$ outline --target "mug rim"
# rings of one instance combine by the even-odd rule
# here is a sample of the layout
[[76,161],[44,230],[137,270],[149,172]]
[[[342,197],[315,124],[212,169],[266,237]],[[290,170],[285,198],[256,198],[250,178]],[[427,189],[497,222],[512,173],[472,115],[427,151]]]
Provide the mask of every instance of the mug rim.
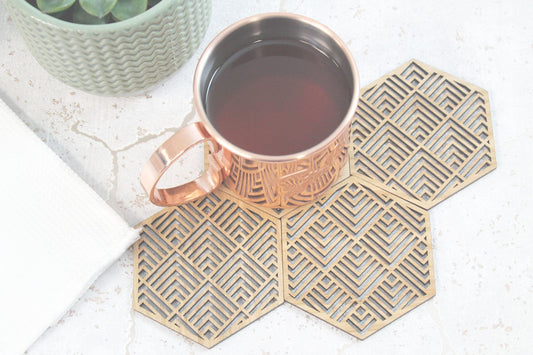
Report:
[[[325,148],[342,135],[350,124],[354,116],[359,101],[360,89],[360,79],[355,61],[349,49],[339,36],[328,27],[317,21],[302,15],[283,12],[269,12],[248,17],[240,20],[229,26],[219,33],[208,45],[202,54],[199,60],[194,74],[193,89],[193,98],[196,109],[205,128],[212,137],[224,148],[235,154],[247,159],[264,162],[279,162],[303,159]],[[304,23],[313,27],[324,33],[334,41],[341,49],[349,64],[352,75],[350,79],[353,81],[353,92],[351,101],[347,111],[344,117],[334,131],[321,141],[311,147],[299,152],[282,155],[270,155],[255,153],[242,148],[232,143],[217,131],[209,119],[203,103],[201,91],[201,77],[208,61],[214,51],[216,46],[236,30],[254,22],[272,18],[282,18]]]

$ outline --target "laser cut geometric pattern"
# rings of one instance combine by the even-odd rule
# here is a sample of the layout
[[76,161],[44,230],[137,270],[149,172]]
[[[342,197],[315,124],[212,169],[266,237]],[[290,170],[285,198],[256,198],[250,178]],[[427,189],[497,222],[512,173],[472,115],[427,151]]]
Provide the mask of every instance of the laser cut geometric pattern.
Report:
[[280,304],[285,300],[360,339],[364,339],[435,295],[435,285],[428,209],[495,168],[496,163],[487,92],[419,62],[413,60],[363,89],[358,109],[351,127],[350,164],[340,172],[341,178],[319,199],[311,204],[291,209],[256,207],[241,201],[239,196],[223,185],[212,194],[186,205],[166,209],[144,222],[140,240],[134,246],[135,266],[134,309],[208,347],[212,346]]
[[496,160],[490,113],[488,93],[484,90],[415,60],[412,60],[363,89],[358,108],[351,127],[350,167],[352,175],[365,179],[426,209],[430,208],[496,168]]
[[365,338],[435,295],[435,289],[429,219],[427,211],[383,190],[361,181],[354,177],[350,177],[333,187],[327,195],[310,205],[295,209],[282,217],[284,264],[284,294],[285,300],[360,339]]
[[140,240],[134,244],[134,309],[147,316],[207,347],[211,347],[283,303],[281,270],[280,221],[256,208],[240,202],[220,190],[201,199],[185,205],[165,209],[143,222]]

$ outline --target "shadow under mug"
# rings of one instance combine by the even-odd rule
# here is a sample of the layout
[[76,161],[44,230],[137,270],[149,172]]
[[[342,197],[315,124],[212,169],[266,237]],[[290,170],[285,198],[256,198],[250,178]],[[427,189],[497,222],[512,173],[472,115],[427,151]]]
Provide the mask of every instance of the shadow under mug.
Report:
[[[195,107],[201,120],[183,127],[157,149],[142,169],[140,182],[153,203],[160,206],[169,206],[182,204],[206,195],[224,182],[227,187],[243,199],[266,207],[283,208],[299,206],[313,201],[336,181],[347,160],[350,124],[358,103],[360,83],[355,63],[347,47],[337,35],[325,26],[309,18],[289,13],[267,13],[246,18],[232,25],[220,33],[207,47],[200,59],[195,72],[193,90]],[[209,84],[217,69],[233,54],[250,44],[258,41],[286,39],[306,42],[320,50],[337,63],[349,83],[351,99],[347,112],[340,123],[330,135],[314,146],[298,153],[276,156],[257,154],[238,147],[217,132],[206,112],[206,98]],[[168,168],[190,148],[198,143],[210,143],[209,166],[198,178],[183,185],[165,189],[156,188],[157,183]]]

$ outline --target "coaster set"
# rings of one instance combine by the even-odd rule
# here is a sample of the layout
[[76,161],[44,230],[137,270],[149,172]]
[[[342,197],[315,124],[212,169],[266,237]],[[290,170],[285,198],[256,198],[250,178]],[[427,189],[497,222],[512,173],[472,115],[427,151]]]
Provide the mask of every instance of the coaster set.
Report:
[[207,347],[213,346],[286,301],[362,340],[435,295],[429,216],[427,209],[494,169],[496,165],[487,92],[413,60],[363,89],[360,104],[352,125],[349,170],[326,194],[312,204],[293,209],[277,210],[257,207],[241,200],[224,187],[192,203],[165,209],[143,222],[140,240],[134,246],[134,309]]

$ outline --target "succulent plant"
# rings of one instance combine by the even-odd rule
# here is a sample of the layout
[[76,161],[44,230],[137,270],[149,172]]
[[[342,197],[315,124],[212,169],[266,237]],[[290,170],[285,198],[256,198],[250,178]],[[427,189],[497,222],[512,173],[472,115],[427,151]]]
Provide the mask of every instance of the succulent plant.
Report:
[[36,0],[36,4],[31,0],[27,0],[37,7],[43,12],[63,20],[83,24],[102,24],[120,21],[133,17],[145,11],[159,2],[159,0]]

